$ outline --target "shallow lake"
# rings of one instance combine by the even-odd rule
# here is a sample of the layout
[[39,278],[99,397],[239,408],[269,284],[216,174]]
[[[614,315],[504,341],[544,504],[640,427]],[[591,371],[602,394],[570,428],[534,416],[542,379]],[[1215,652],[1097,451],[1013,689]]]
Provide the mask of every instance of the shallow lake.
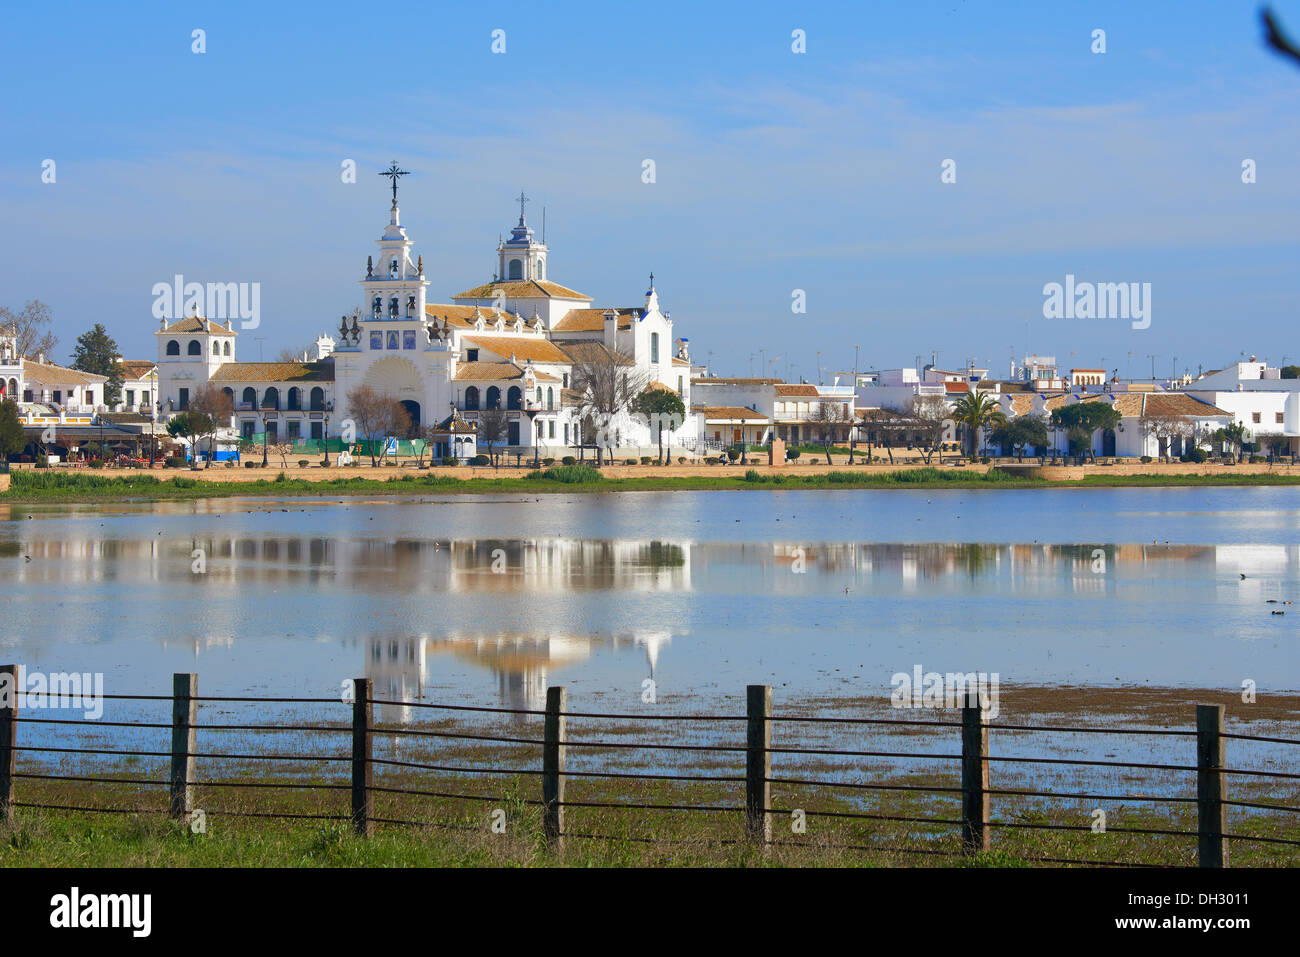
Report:
[[1300,583],[1300,488],[1166,488],[1081,490],[775,491],[301,499],[230,499],[176,503],[0,507],[0,659],[41,671],[104,672],[106,693],[169,693],[172,671],[197,671],[201,693],[332,696],[349,677],[368,674],[382,696],[537,707],[548,684],[564,683],[575,698],[598,697],[606,707],[635,708],[653,677],[658,698],[695,708],[700,699],[737,698],[747,683],[770,683],[786,697],[889,697],[892,675],[912,670],[997,673],[1004,684],[1237,688],[1248,678],[1264,690],[1296,690],[1300,616]]

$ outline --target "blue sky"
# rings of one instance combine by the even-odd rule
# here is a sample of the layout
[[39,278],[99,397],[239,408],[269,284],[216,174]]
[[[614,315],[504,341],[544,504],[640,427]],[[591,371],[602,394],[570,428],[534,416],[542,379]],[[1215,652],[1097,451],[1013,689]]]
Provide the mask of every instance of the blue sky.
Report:
[[[817,368],[849,368],[896,367],[937,351],[940,366],[975,359],[1003,371],[1013,351],[1055,354],[1061,363],[1142,372],[1219,367],[1244,352],[1300,364],[1292,327],[1300,301],[1300,68],[1263,48],[1257,4],[1241,2],[857,3],[370,5],[320,3],[284,9],[268,4],[7,4],[0,39],[0,205],[0,305],[38,298],[52,305],[63,349],[94,321],[104,322],[129,357],[155,356],[152,285],[181,272],[187,280],[261,283],[262,327],[240,337],[241,359],[306,344],[362,298],[357,282],[387,217],[386,182],[374,174],[393,157],[413,173],[402,183],[402,218],[425,260],[434,302],[492,278],[497,237],[514,223],[519,188],[547,209],[550,277],[594,297],[598,306],[639,304],[649,272],[693,355],[725,374],[757,373],[762,349],[771,371],[813,378]],[[1152,283],[1152,325],[1141,331],[1120,320],[1045,320],[1042,287],[1070,273],[1086,281]],[[1276,14],[1300,38],[1300,1],[1279,0]],[[791,314],[792,289],[806,290],[808,313]],[[342,160],[358,162],[358,183],[341,183]],[[940,183],[941,162],[956,160],[957,183]],[[1241,183],[1241,162],[1256,160],[1258,182]],[[191,53],[193,29],[206,30],[206,54]],[[506,30],[506,53],[491,53],[492,30]],[[792,30],[806,31],[807,53],[791,52]],[[57,182],[40,182],[44,159],[56,160]],[[643,159],[656,161],[656,183],[641,182]],[[1089,50],[1097,28],[1106,30],[1106,54]]]

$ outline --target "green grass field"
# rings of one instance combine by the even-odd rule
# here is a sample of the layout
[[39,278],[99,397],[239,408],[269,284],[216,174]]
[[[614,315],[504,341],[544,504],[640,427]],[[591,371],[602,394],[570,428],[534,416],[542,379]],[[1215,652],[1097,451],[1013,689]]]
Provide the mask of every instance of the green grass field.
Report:
[[995,469],[985,473],[952,469],[924,468],[905,470],[860,472],[846,469],[813,474],[772,474],[752,468],[745,475],[695,476],[653,475],[631,478],[596,478],[595,470],[585,466],[562,466],[499,478],[466,478],[412,471],[390,481],[363,477],[322,481],[296,479],[281,471],[275,478],[246,482],[225,482],[180,475],[165,480],[149,473],[124,477],[56,471],[14,471],[10,490],[0,495],[0,502],[85,502],[139,500],[175,500],[237,496],[403,495],[428,493],[557,492],[612,492],[682,490],[736,490],[774,488],[936,489],[958,487],[971,489],[1226,486],[1276,486],[1300,484],[1300,476],[1247,474],[1129,475],[1092,475],[1077,481],[1051,481],[1017,476]]

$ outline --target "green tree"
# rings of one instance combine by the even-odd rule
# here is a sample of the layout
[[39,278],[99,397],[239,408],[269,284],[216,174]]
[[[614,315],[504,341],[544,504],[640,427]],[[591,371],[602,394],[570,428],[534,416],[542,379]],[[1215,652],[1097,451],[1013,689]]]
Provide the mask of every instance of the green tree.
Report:
[[981,431],[987,427],[1001,425],[1007,421],[996,400],[986,393],[976,392],[967,392],[959,397],[953,406],[952,416],[955,421],[967,427],[971,445],[970,454],[973,459],[977,453]]
[[1214,431],[1211,437],[1214,441],[1222,443],[1232,450],[1239,461],[1247,438],[1247,430],[1244,424],[1235,421]]
[[681,426],[685,418],[685,406],[680,396],[675,392],[661,388],[644,390],[635,400],[635,411],[647,417],[650,427],[657,435],[660,464],[663,464],[664,455],[663,440],[663,433],[666,427],[670,433]]
[[0,459],[7,462],[10,456],[21,453],[28,443],[20,420],[18,407],[15,401],[7,399],[0,403]]
[[1300,366],[1292,365],[1281,366],[1280,375],[1281,379],[1293,379],[1300,378]]
[[188,441],[190,450],[192,467],[198,468],[198,458],[197,439],[202,436],[211,434],[215,431],[215,427],[210,417],[204,413],[191,410],[177,414],[171,418],[167,424],[167,431],[174,438],[183,438]]
[[119,401],[123,380],[122,368],[119,363],[120,353],[116,343],[100,323],[96,323],[93,327],[78,338],[73,354],[72,368],[96,375],[105,376],[108,380],[104,385],[103,402],[110,407]]
[[1042,415],[1025,414],[998,425],[991,430],[989,438],[990,442],[999,446],[1005,451],[1009,451],[1019,459],[1023,456],[1026,446],[1044,450],[1048,444],[1048,437],[1046,420]]
[[1065,432],[1073,449],[1087,449],[1087,454],[1091,456],[1093,437],[1098,430],[1116,429],[1122,417],[1118,409],[1106,402],[1096,401],[1088,401],[1060,407],[1051,413],[1050,422],[1053,429]]

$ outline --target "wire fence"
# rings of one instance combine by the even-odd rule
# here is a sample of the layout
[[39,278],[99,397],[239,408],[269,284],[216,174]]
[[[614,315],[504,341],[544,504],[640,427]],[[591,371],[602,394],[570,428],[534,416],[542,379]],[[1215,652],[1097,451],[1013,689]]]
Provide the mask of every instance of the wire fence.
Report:
[[[536,809],[547,847],[561,852],[567,840],[730,845],[872,852],[937,857],[969,857],[993,850],[995,832],[1098,833],[1098,824],[994,817],[994,808],[1025,799],[1130,803],[1195,814],[1194,823],[1133,827],[1101,825],[1100,832],[1184,840],[1199,867],[1225,867],[1233,843],[1300,847],[1292,816],[1300,812],[1300,773],[1229,764],[1229,741],[1277,745],[1289,755],[1300,738],[1227,733],[1222,705],[1196,705],[1194,728],[1103,728],[1056,724],[1029,725],[991,722],[973,693],[959,710],[960,720],[895,719],[773,713],[771,686],[748,686],[745,714],[641,714],[570,710],[565,687],[548,687],[545,709],[505,708],[391,700],[375,697],[370,678],[353,679],[351,700],[299,697],[199,696],[195,674],[176,674],[171,695],[103,695],[106,700],[171,704],[171,721],[93,721],[29,716],[13,694],[0,699],[0,821],[13,822],[23,809],[120,814],[158,814],[189,823],[198,816],[346,822],[357,835],[370,836],[378,825],[481,832],[482,826],[430,816],[394,817],[376,808],[376,798],[389,796]],[[1195,744],[1196,762],[1136,761],[992,753],[989,736],[1029,736],[1036,741],[1061,735],[1140,736],[1162,742],[1187,738]],[[1193,795],[992,786],[990,768],[1103,768],[1129,775],[1150,771],[1195,783]],[[716,816],[737,821],[736,834],[683,839],[671,833],[637,836],[574,829],[569,811],[585,809]],[[811,747],[803,738],[808,728],[867,733],[884,729],[947,736],[955,746],[938,751]],[[166,801],[122,806],[24,799],[24,782],[124,785],[166,795]],[[169,735],[169,747],[115,748],[27,740],[24,726],[56,733],[85,725]],[[344,709],[338,722],[199,722],[200,704],[214,707],[286,705]],[[860,778],[872,759],[902,759],[945,770],[951,777],[924,783],[817,776],[814,767],[830,758],[844,759]],[[259,793],[282,790],[319,793],[333,802],[312,809],[197,807],[195,789]],[[858,839],[818,841],[775,838],[773,821],[789,817],[792,838],[807,834],[807,819],[867,825],[908,825],[903,844]],[[337,752],[276,747],[218,750],[198,747],[198,734],[210,732],[324,736],[338,743]],[[424,714],[522,721],[521,731],[376,722],[375,706],[393,706]],[[773,786],[790,795],[828,792],[924,799],[921,806],[867,810],[851,804],[816,808],[774,799]],[[502,766],[503,752],[455,760],[421,759],[396,747],[405,742],[507,747],[511,756],[530,755],[525,767]],[[723,763],[708,773],[692,768],[580,767],[580,756],[600,753],[625,762],[645,753]],[[687,726],[722,733],[702,742],[628,740],[599,726],[613,720],[685,735]],[[303,769],[308,779],[237,780],[199,774],[199,762],[213,772],[238,761],[264,770],[271,764]],[[167,775],[76,767],[55,772],[39,761],[94,758],[114,758],[118,767],[143,758],[165,763]],[[1266,783],[1288,791],[1280,801],[1230,799],[1227,785],[1232,778]],[[646,799],[644,789],[664,783],[708,788],[709,797]],[[1045,863],[1135,866],[1135,860],[1020,855],[1020,859]],[[1284,823],[1279,836],[1244,833],[1239,825],[1264,815]],[[617,789],[613,794],[573,795],[569,787],[591,781]],[[446,774],[495,783],[496,791],[472,793]],[[541,780],[533,797],[508,792],[511,779]],[[0,678],[18,688],[17,667],[0,666]],[[571,720],[592,728],[578,737],[569,732]],[[408,777],[376,781],[376,775],[399,771]],[[792,770],[773,770],[773,759],[794,765]]]

